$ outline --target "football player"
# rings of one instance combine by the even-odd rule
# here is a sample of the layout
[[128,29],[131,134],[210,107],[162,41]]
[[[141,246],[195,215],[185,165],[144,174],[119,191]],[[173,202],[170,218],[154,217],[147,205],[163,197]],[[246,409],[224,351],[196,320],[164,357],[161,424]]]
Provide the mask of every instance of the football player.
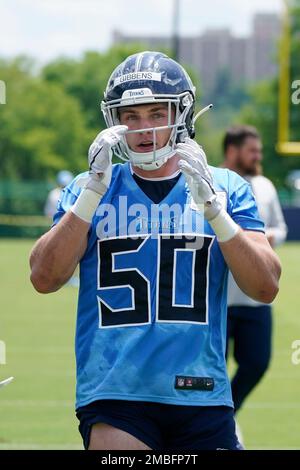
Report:
[[[195,140],[194,121],[195,89],[186,71],[172,59],[159,52],[143,52],[129,57],[116,68],[109,79],[101,107],[108,127],[96,137],[88,152],[89,171],[80,175],[64,190],[52,229],[35,244],[31,256],[31,280],[37,291],[44,293],[53,292],[63,286],[80,261],[80,285],[76,334],[77,388],[76,410],[85,447],[91,449],[181,449],[239,449],[239,444],[236,437],[230,384],[226,371],[225,351],[226,341],[226,310],[227,276],[229,267],[242,290],[257,300],[269,302],[277,295],[280,263],[265,237],[263,224],[258,217],[256,205],[249,184],[234,172],[208,166],[204,151]],[[120,157],[126,163],[112,165],[112,153]]]

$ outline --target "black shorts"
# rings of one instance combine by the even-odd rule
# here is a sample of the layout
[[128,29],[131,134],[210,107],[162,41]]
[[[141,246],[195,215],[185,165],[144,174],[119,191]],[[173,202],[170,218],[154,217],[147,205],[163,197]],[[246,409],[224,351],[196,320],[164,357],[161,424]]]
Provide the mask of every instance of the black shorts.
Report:
[[99,400],[77,409],[76,415],[80,422],[79,430],[83,439],[85,449],[89,448],[90,434],[92,426],[97,423],[105,423],[127,432],[141,441],[154,450],[212,450],[221,449],[240,450],[241,448],[235,433],[235,422],[232,408],[225,406],[191,406],[173,405],[150,402],[146,402],[119,400]]

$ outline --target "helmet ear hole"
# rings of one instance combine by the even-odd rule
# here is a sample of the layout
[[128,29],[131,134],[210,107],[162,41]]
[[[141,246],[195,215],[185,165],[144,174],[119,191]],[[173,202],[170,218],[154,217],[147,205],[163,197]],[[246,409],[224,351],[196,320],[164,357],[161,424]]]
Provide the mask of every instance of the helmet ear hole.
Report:
[[195,138],[195,129],[193,125],[190,129],[189,134],[190,138],[193,139]]

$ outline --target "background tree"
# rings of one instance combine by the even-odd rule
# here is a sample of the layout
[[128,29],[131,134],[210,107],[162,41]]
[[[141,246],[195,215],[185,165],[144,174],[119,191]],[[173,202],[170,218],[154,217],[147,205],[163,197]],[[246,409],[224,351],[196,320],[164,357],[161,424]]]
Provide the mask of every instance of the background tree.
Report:
[[81,169],[85,167],[85,148],[87,144],[85,140],[85,123],[81,113],[79,104],[72,96],[68,96],[60,86],[48,83],[33,73],[33,62],[24,57],[9,61],[0,63],[0,75],[7,85],[7,104],[1,107],[0,114],[0,141],[1,179],[34,179],[43,180],[54,174],[61,168],[72,169]]

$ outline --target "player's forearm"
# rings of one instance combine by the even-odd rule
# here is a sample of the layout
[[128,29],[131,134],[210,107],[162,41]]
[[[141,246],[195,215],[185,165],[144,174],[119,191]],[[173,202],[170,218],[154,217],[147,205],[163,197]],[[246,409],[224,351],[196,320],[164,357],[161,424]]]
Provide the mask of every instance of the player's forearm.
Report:
[[[227,264],[233,275],[239,287],[249,296],[258,301],[265,303],[269,303],[273,301],[277,294],[279,289],[278,284],[281,272],[280,260],[265,240],[256,240],[254,234],[254,239],[246,232],[240,230],[235,237],[228,241],[219,244]],[[264,236],[261,233],[257,238]]]
[[100,132],[90,147],[88,156],[89,166],[89,175],[85,184],[69,213],[65,215],[59,224],[42,237],[33,248],[30,259],[31,271],[31,280],[36,290],[42,293],[49,293],[57,290],[70,278],[86,248],[87,242],[87,234],[95,212],[103,196],[106,192],[110,184],[112,173],[112,147],[117,144],[129,127],[122,125],[118,125]]
[[37,291],[43,293],[49,293],[58,290],[72,275],[76,267],[86,248],[87,240],[87,235],[90,225],[82,220],[71,212],[69,212],[63,218],[58,225],[57,225],[39,239],[34,246],[30,256],[31,276],[31,282]]

